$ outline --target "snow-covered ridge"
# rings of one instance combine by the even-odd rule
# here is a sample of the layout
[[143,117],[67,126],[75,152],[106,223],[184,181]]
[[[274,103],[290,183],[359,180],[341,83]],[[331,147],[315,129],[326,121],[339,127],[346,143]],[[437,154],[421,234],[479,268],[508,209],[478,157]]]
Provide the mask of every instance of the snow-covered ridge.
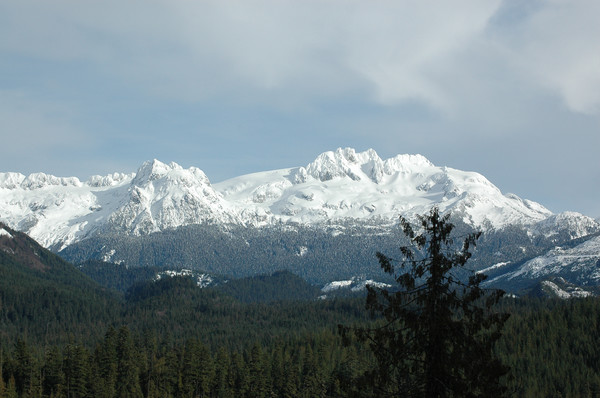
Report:
[[548,224],[539,224],[538,233],[544,234],[556,224],[575,223],[572,233],[577,236],[599,229],[597,222],[575,213],[555,216],[541,205],[510,194],[505,195],[481,174],[436,166],[421,155],[400,155],[384,160],[373,150],[358,152],[350,148],[339,149],[320,155],[306,166],[249,174],[212,185],[203,171],[196,167],[184,168],[173,162],[168,164],[155,160],[144,162],[135,173],[115,173],[104,176],[94,176],[84,183],[74,177],[64,178],[38,173],[25,176],[19,173],[0,173],[0,219],[10,227],[27,233],[47,248],[60,249],[96,233],[117,231],[129,234],[141,235],[192,224],[233,224],[258,227],[282,223],[295,223],[317,225],[369,220],[384,224],[396,224],[399,215],[410,217],[428,212],[432,205],[461,218],[468,224],[480,229],[500,228],[510,225],[534,226],[542,220]]
[[564,212],[562,213],[550,216],[536,225],[534,231],[547,237],[551,237],[563,231],[567,231],[571,239],[575,239],[594,233],[598,231],[598,222],[591,218],[575,212]]
[[238,221],[220,194],[214,190],[205,174],[197,168],[184,169],[175,163],[167,164],[155,160],[144,163],[135,174],[114,173],[106,176],[93,176],[86,183],[82,183],[76,178],[60,178],[36,172],[27,177],[18,173],[0,173],[0,219],[12,227],[27,233],[44,246],[59,249],[99,231],[113,230],[133,234],[145,234],[189,224],[215,221],[220,222],[233,222]]
[[0,237],[5,236],[9,238],[10,238],[14,237],[5,229],[0,226]]
[[524,264],[514,271],[495,278],[488,282],[495,282],[505,280],[509,281],[518,278],[533,279],[537,279],[552,275],[566,275],[564,276],[576,275],[578,279],[590,284],[596,284],[600,283],[600,236],[595,236],[574,247],[570,248],[555,247],[543,255],[534,258]]
[[485,274],[491,271],[499,269],[505,266],[510,264],[510,262],[498,262],[500,263],[493,264],[493,265],[483,269],[476,271],[477,274]]
[[19,187],[26,190],[33,190],[43,188],[49,186],[62,186],[66,187],[71,186],[77,187],[83,185],[77,177],[57,177],[43,173],[33,173],[28,176],[18,173],[0,173],[0,188],[9,189],[13,189]]
[[304,183],[311,177],[322,182],[331,180],[340,177],[347,177],[356,181],[360,181],[366,177],[376,183],[380,183],[385,175],[391,175],[398,172],[407,173],[418,171],[425,168],[434,167],[433,164],[421,155],[399,155],[395,157],[384,161],[377,154],[374,150],[370,149],[361,153],[356,153],[354,149],[350,148],[341,149],[339,147],[335,152],[331,151],[326,152],[318,156],[315,161],[304,167],[297,168],[294,178],[294,183]]
[[92,176],[86,183],[86,185],[96,188],[117,186],[123,183],[131,180],[135,177],[135,173],[126,174],[124,173],[114,173],[106,176],[102,176],[98,175]]
[[479,173],[462,171],[446,167],[437,167],[420,155],[400,155],[383,161],[372,149],[358,154],[353,149],[347,148],[323,153],[305,167],[278,170],[241,176],[213,185],[226,200],[242,211],[242,218],[248,223],[256,225],[267,225],[274,219],[286,222],[311,223],[349,219],[367,219],[396,220],[399,214],[410,215],[427,213],[432,206],[437,206],[444,212],[450,212],[462,218],[466,223],[483,229],[498,228],[513,224],[531,225],[547,218],[552,213],[539,204],[521,199],[514,195],[503,195],[500,190]]
[[[582,289],[578,287],[574,287],[568,290],[563,289],[554,282],[549,280],[544,280],[546,281],[542,281],[542,287],[548,289],[557,297],[562,299],[579,298],[590,297],[594,295],[590,292]],[[566,283],[565,279],[561,280]]]
[[326,293],[330,293],[337,290],[345,289],[349,289],[353,292],[356,292],[366,290],[367,285],[378,288],[388,288],[392,286],[382,282],[377,282],[373,280],[368,280],[360,278],[354,278],[350,280],[338,281],[329,282],[321,288],[321,292]]
[[154,279],[154,281],[158,281],[165,277],[169,277],[171,278],[179,276],[189,277],[194,278],[198,287],[203,288],[210,286],[214,281],[212,277],[208,274],[204,273],[199,273],[193,270],[187,269],[183,269],[179,270],[165,270],[158,273]]

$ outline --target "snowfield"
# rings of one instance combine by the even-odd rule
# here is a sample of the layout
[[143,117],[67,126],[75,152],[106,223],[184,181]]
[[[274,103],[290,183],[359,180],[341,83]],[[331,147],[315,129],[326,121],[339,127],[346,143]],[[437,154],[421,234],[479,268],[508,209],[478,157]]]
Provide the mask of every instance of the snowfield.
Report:
[[27,176],[17,173],[0,173],[0,220],[13,228],[27,233],[44,246],[58,251],[93,234],[117,232],[135,235],[143,235],[193,224],[231,224],[256,227],[285,223],[334,226],[350,220],[371,220],[383,225],[396,223],[399,215],[411,218],[418,214],[427,213],[432,206],[438,206],[442,212],[451,212],[468,224],[481,230],[498,229],[511,225],[529,226],[533,234],[551,234],[555,224],[573,223],[573,236],[582,236],[598,228],[598,222],[577,213],[554,215],[540,204],[509,194],[504,194],[481,174],[436,166],[421,155],[400,155],[383,161],[373,150],[358,153],[350,147],[323,153],[306,166],[249,174],[213,184],[201,170],[195,167],[185,169],[175,163],[166,164],[156,160],[146,162],[134,173],[116,173],[105,176],[94,176],[84,183],[74,177],[64,178],[38,173]]

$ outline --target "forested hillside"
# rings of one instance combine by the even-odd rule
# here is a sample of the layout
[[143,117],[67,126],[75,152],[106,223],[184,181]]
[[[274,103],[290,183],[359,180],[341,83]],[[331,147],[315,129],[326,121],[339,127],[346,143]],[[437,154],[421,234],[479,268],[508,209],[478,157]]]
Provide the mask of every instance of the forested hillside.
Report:
[[92,338],[100,338],[103,329],[114,320],[118,313],[119,299],[115,294],[103,288],[73,266],[51,252],[43,248],[25,234],[3,227],[10,232],[11,236],[0,236],[0,337],[6,341],[13,341],[18,337],[38,342],[58,342],[73,337],[88,336]]
[[[128,282],[134,284],[124,294],[97,284],[75,267],[42,248],[24,235],[8,229],[10,236],[0,236],[0,397],[186,397],[190,396],[251,397],[377,396],[371,387],[357,384],[361,376],[376,365],[369,346],[353,340],[346,346],[338,332],[338,325],[371,325],[376,321],[365,311],[365,297],[317,299],[318,290],[289,272],[231,281],[202,289],[192,277],[177,277],[135,282],[133,275]],[[513,397],[561,396],[566,397],[596,397],[600,392],[600,350],[597,343],[600,332],[600,300],[596,298],[562,300],[505,298],[493,310],[511,314],[496,348],[497,356],[511,369],[502,382]]]
[[[355,343],[344,347],[336,328],[337,323],[365,324],[371,321],[365,316],[363,299],[269,304],[243,304],[214,292],[177,299],[193,290],[193,285],[178,279],[146,291],[138,290],[114,325],[102,330],[103,336],[98,338],[67,339],[59,344],[48,344],[36,339],[20,337],[10,342],[3,338],[0,365],[3,377],[0,383],[0,396],[48,396],[101,396],[182,397],[191,396],[248,397],[287,396],[294,397],[335,396],[375,396],[368,388],[357,390],[355,380],[375,365],[368,347]],[[512,314],[497,348],[498,355],[511,369],[504,382],[513,397],[561,396],[566,397],[595,397],[600,390],[600,351],[597,344],[600,321],[600,303],[596,298],[569,301],[509,300],[502,303],[502,309]]]
[[[276,226],[261,229],[230,226],[226,229],[208,225],[193,225],[145,236],[101,235],[73,244],[60,252],[61,256],[76,264],[83,263],[91,264],[103,260],[122,264],[130,268],[143,267],[169,269],[185,268],[235,278],[268,274],[281,270],[288,270],[312,283],[323,285],[332,281],[349,279],[359,276],[384,282],[388,281],[389,277],[378,268],[375,254],[377,250],[399,256],[398,245],[407,243],[398,228],[383,228],[375,224],[349,224],[328,229],[305,226]],[[584,239],[569,241],[567,237],[553,236],[530,237],[525,229],[517,226],[510,226],[502,230],[492,231],[482,235],[468,267],[472,269],[484,269],[503,262],[506,266],[488,271],[491,278],[514,269],[528,260],[557,245],[573,244]],[[534,282],[530,279],[503,284],[501,288],[516,293]],[[457,236],[472,233],[473,229],[458,220],[453,219]],[[134,273],[123,268],[114,270],[126,281],[135,278]],[[117,275],[108,273],[104,277],[110,278]],[[122,283],[115,277],[114,285]]]

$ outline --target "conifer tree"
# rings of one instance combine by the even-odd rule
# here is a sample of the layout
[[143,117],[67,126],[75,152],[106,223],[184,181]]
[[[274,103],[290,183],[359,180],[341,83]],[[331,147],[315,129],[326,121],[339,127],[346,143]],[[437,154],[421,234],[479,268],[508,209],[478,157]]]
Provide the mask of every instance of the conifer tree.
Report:
[[19,395],[16,388],[16,383],[15,379],[13,375],[11,375],[4,395],[3,396],[3,397],[10,398],[17,398]]
[[231,376],[233,383],[234,390],[237,396],[246,396],[250,387],[249,372],[245,365],[243,357],[234,351],[231,356]]
[[179,354],[176,349],[170,349],[165,356],[164,366],[157,367],[157,377],[158,381],[157,385],[160,390],[164,390],[166,395],[176,396],[181,389],[181,384],[180,359]]
[[210,352],[206,346],[196,339],[192,339],[186,345],[183,360],[182,381],[184,396],[202,397],[210,395],[211,386],[214,375],[214,366]]
[[54,346],[47,350],[45,357],[44,375],[43,390],[45,395],[52,396],[58,396],[63,389],[64,377],[62,362],[62,356],[58,347]]
[[343,336],[347,337],[352,330],[360,341],[368,342],[377,360],[377,367],[364,375],[362,382],[371,384],[378,396],[451,397],[502,397],[506,390],[498,381],[508,370],[493,354],[493,348],[508,315],[495,313],[490,309],[503,295],[502,291],[485,291],[480,286],[486,275],[473,272],[466,283],[457,277],[457,271],[463,269],[480,234],[476,233],[466,236],[460,249],[456,250],[451,237],[453,226],[448,220],[450,215],[440,216],[438,208],[433,208],[428,215],[419,216],[420,228],[417,232],[405,218],[400,218],[402,230],[413,246],[400,248],[402,258],[398,261],[381,253],[376,253],[382,269],[393,276],[398,285],[397,291],[369,286],[366,306],[372,314],[381,314],[384,318],[373,328],[354,328],[340,327]]
[[116,396],[120,398],[133,398],[142,397],[142,393],[139,378],[139,370],[137,364],[137,360],[133,343],[128,327],[121,327],[118,332],[117,339],[117,354],[118,362],[116,378]]
[[99,398],[109,398],[114,397],[115,393],[117,372],[117,332],[111,325],[107,331],[102,342],[98,346],[95,351],[94,356],[95,367],[98,372],[96,375],[96,388],[94,392],[95,396]]
[[218,351],[216,356],[215,363],[215,374],[213,382],[212,389],[216,395],[216,396],[224,398],[233,398],[233,392],[230,387],[229,383],[228,378],[230,367],[230,362],[229,355],[226,351],[224,347],[221,346]]
[[15,364],[14,373],[17,392],[21,395],[26,394],[30,392],[34,369],[33,359],[31,351],[27,343],[23,339],[18,339],[15,345],[15,354],[14,352]]
[[6,394],[6,384],[4,381],[2,369],[2,359],[0,354],[0,397],[4,397]]
[[284,397],[287,389],[286,382],[286,378],[288,375],[286,371],[286,362],[284,359],[284,349],[283,344],[280,340],[274,343],[271,354],[271,361],[270,365],[271,369],[272,385],[273,393],[275,396]]
[[88,391],[87,387],[89,375],[89,364],[87,351],[81,344],[70,344],[65,348],[63,368],[64,366],[65,386],[65,392],[68,397],[78,398],[81,397],[85,397]]
[[256,343],[251,348],[248,359],[249,377],[249,386],[248,395],[255,397],[266,397],[269,388],[268,381],[269,376],[264,362],[264,356],[262,348],[260,344]]

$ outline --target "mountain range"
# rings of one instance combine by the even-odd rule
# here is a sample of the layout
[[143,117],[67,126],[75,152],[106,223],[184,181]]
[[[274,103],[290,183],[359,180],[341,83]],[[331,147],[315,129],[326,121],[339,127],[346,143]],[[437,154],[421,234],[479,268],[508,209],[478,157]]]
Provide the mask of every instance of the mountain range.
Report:
[[0,220],[16,230],[25,232],[44,246],[72,261],[98,260],[122,262],[129,266],[154,266],[187,267],[244,276],[287,268],[313,281],[324,283],[342,279],[379,276],[374,270],[374,251],[394,251],[401,239],[397,224],[400,215],[412,220],[435,205],[444,213],[449,213],[459,232],[478,230],[485,232],[474,259],[473,270],[487,270],[493,280],[503,285],[538,279],[543,276],[557,275],[579,284],[596,284],[600,278],[597,263],[600,259],[597,221],[575,212],[554,214],[540,204],[511,194],[504,194],[481,174],[436,166],[421,155],[400,155],[384,160],[373,150],[357,152],[349,147],[320,155],[306,166],[255,173],[212,184],[203,171],[195,167],[185,169],[175,163],[166,164],[156,160],[143,163],[135,173],[116,173],[105,176],[94,176],[84,182],[74,177],[63,178],[40,173],[27,176],[15,172],[0,173]]

